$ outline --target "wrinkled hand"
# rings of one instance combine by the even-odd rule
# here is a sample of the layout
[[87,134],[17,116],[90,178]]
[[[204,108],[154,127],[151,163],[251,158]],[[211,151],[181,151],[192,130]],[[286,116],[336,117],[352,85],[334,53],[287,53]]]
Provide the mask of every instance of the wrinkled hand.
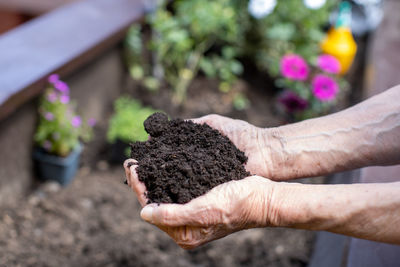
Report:
[[246,170],[255,175],[259,175],[265,177],[272,177],[271,172],[271,168],[267,167],[273,164],[267,162],[271,159],[267,154],[268,149],[267,148],[268,143],[267,136],[264,129],[252,125],[244,121],[232,119],[218,115],[209,115],[194,119],[192,121],[200,124],[205,123],[217,130],[230,139],[233,144],[239,149],[245,153],[248,158],[248,161],[246,165]]
[[272,210],[269,203],[272,197],[273,187],[275,183],[267,179],[257,176],[253,176],[237,181],[233,181],[219,185],[204,195],[194,199],[188,203],[183,205],[179,204],[150,204],[146,206],[147,200],[145,193],[146,189],[144,184],[138,180],[136,169],[137,165],[133,165],[128,168],[129,161],[136,164],[135,160],[129,159],[124,164],[128,184],[135,192],[142,207],[141,216],[146,221],[155,225],[168,234],[177,244],[183,248],[188,249],[194,248],[210,241],[221,238],[227,235],[240,230],[249,228],[275,225]]

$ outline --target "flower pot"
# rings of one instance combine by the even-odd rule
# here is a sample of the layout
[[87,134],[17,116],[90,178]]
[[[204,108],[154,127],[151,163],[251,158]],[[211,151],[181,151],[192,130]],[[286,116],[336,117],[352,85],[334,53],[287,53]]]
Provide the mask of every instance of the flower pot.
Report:
[[128,157],[125,153],[128,148],[129,148],[129,144],[119,139],[118,139],[111,145],[110,162],[113,163],[118,164],[122,164]]
[[59,182],[62,185],[68,185],[73,179],[75,175],[79,165],[80,156],[82,151],[82,145],[78,145],[67,157],[61,157],[53,155],[46,153],[43,149],[39,148],[35,148],[33,153],[33,157],[36,163],[37,170],[39,177],[45,180],[51,180]]

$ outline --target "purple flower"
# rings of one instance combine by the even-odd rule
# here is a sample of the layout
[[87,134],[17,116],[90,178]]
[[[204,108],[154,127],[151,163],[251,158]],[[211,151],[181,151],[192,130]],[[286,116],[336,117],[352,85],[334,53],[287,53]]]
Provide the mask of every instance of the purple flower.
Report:
[[278,99],[279,102],[285,107],[286,111],[292,113],[305,110],[308,106],[308,102],[293,92],[287,90],[282,93],[282,94]]
[[69,87],[65,82],[61,81],[58,81],[54,83],[54,87],[59,91],[63,93],[68,93],[69,91]]
[[52,143],[50,141],[46,140],[45,140],[42,145],[42,147],[48,151],[50,151],[52,147]]
[[317,60],[318,67],[322,70],[328,73],[336,74],[340,72],[341,67],[340,63],[334,56],[326,54],[322,55],[320,55]]
[[50,112],[46,112],[44,115],[44,118],[49,121],[55,120],[54,119],[54,114]]
[[91,127],[95,126],[96,122],[96,119],[92,118],[91,117],[88,121],[88,125]]
[[281,74],[288,79],[297,80],[303,81],[307,79],[309,73],[309,69],[307,64],[305,60],[300,56],[295,54],[289,54],[281,58],[280,66]]
[[54,92],[52,92],[47,95],[47,100],[52,103],[54,103],[57,99],[57,94]]
[[334,79],[328,76],[321,74],[315,76],[312,81],[312,92],[316,98],[323,102],[325,102],[333,100],[336,96],[339,90],[339,86],[338,85]]
[[69,95],[61,95],[60,98],[60,102],[64,104],[70,103],[69,102],[70,98]]
[[48,82],[54,84],[59,81],[59,75],[55,74],[53,74],[48,77]]
[[81,123],[81,120],[80,116],[75,116],[71,121],[72,126],[76,128],[80,127]]

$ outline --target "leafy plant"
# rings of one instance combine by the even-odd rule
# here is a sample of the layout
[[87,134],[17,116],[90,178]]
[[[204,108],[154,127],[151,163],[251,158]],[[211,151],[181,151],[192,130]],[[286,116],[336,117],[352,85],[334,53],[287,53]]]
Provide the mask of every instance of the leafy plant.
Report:
[[[174,102],[181,105],[186,96],[186,91],[192,80],[200,70],[209,77],[216,78],[221,81],[221,86],[226,90],[237,78],[243,71],[242,65],[237,59],[240,46],[243,42],[244,23],[240,21],[241,16],[237,0],[177,0],[169,7],[164,0],[155,12],[148,16],[147,23],[152,31],[150,37],[146,39],[142,26],[136,25],[132,26],[127,37],[128,58],[131,74],[134,79],[139,80],[149,89],[156,91],[164,82],[174,89]],[[150,59],[145,57],[146,54],[150,55]]]
[[60,156],[65,157],[78,145],[80,141],[89,141],[92,136],[92,128],[95,124],[95,120],[90,118],[87,122],[83,122],[82,118],[75,112],[76,104],[70,100],[68,84],[60,80],[58,75],[54,74],[49,77],[49,85],[40,101],[39,108],[39,121],[34,138],[37,145],[43,148],[46,152]]
[[127,143],[134,141],[143,141],[147,140],[148,136],[144,128],[143,123],[146,118],[157,111],[153,109],[148,107],[144,107],[136,100],[126,96],[124,96],[119,98],[115,101],[114,106],[115,112],[110,121],[108,130],[107,134],[107,138],[108,142],[113,143],[118,139]]

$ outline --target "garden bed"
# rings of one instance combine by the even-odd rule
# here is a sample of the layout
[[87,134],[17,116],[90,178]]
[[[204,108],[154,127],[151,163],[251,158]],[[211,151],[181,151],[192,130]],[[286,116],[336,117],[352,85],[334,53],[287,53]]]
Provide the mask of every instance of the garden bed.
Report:
[[[15,201],[14,205],[2,208],[0,220],[0,264],[8,266],[16,264],[42,266],[129,266],[158,266],[168,264],[175,266],[306,266],[310,258],[314,234],[311,232],[286,229],[254,229],[237,233],[192,251],[184,251],[179,247],[165,234],[158,229],[142,221],[139,215],[140,207],[133,192],[123,183],[124,173],[122,166],[110,166],[107,162],[109,154],[109,147],[106,143],[107,120],[99,122],[95,129],[93,141],[86,146],[83,155],[83,164],[77,177],[68,188],[60,191],[54,184],[46,184],[31,193],[26,200]],[[145,104],[164,110],[175,117],[192,118],[211,113],[216,113],[246,120],[259,126],[277,126],[282,122],[274,113],[271,91],[266,88],[250,89],[250,85],[243,80],[237,89],[246,94],[251,103],[247,109],[240,111],[234,109],[230,98],[233,93],[221,93],[218,89],[218,83],[200,78],[194,81],[188,92],[188,100],[182,108],[175,107],[168,102],[169,91],[165,90],[158,93],[152,93],[136,87],[133,94]]]

